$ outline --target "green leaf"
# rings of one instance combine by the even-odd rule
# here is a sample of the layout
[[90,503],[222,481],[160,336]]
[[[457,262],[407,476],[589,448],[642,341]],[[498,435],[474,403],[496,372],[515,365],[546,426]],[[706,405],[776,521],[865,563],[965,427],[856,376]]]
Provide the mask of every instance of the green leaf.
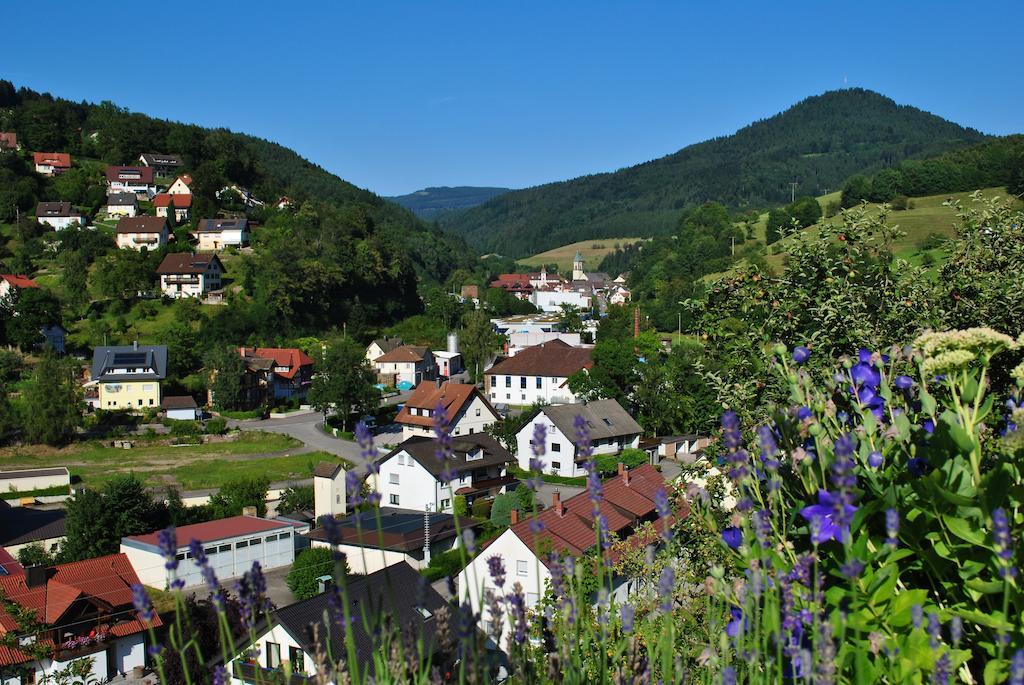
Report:
[[961,452],[966,454],[972,452],[978,445],[977,441],[972,435],[968,433],[958,424],[954,423],[955,419],[944,414],[943,419],[950,436],[954,441]]
[[1003,592],[1004,586],[1004,582],[994,581],[987,581],[977,578],[972,578],[965,582],[966,587],[981,593],[988,594],[999,594]]
[[1001,612],[984,612],[977,610],[960,610],[957,612],[963,618],[969,621],[995,629],[1008,631],[1014,629],[1014,625],[1006,620]]
[[1008,664],[1007,660],[993,659],[988,661],[984,669],[983,676],[984,685],[995,685],[1004,681],[1008,675],[1007,668]]
[[923,606],[927,596],[927,591],[923,589],[906,590],[898,594],[893,601],[889,610],[890,615],[888,622],[892,625],[898,627],[908,625],[911,621],[911,607],[915,605],[919,605]]
[[873,605],[878,605],[886,603],[893,597],[898,578],[896,574],[892,573],[881,582],[871,595],[870,603]]
[[934,415],[936,407],[936,401],[926,390],[922,390],[919,397],[922,407],[922,413],[928,415]]
[[972,525],[967,521],[961,518],[947,515],[943,515],[941,518],[944,525],[951,533],[963,540],[975,545],[989,547],[986,543],[986,534],[978,528]]

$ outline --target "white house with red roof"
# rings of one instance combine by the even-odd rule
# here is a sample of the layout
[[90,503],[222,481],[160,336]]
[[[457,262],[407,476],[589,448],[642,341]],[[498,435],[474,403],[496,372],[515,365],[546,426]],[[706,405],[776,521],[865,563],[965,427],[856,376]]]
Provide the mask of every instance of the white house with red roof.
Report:
[[106,170],[106,177],[109,193],[129,192],[135,193],[140,200],[148,200],[156,194],[156,187],[154,179],[154,167],[142,166],[108,166]]
[[0,274],[0,302],[13,297],[18,290],[28,288],[39,288],[39,285],[31,278],[24,274]]
[[[460,601],[469,600],[474,612],[480,612],[480,628],[484,629],[491,616],[485,598],[488,591],[502,596],[517,582],[522,586],[528,611],[536,607],[551,580],[551,566],[567,557],[579,558],[595,549],[598,544],[595,509],[587,491],[562,502],[557,490],[553,494],[551,505],[534,518],[521,518],[513,511],[510,527],[487,544],[458,576],[458,593]],[[615,542],[603,554],[612,566],[625,547],[644,547],[659,543],[658,533],[688,514],[688,509],[659,519],[655,502],[658,491],[667,489],[663,476],[650,464],[627,470],[621,463],[618,474],[602,483],[603,494],[597,512],[604,517]],[[488,561],[492,557],[501,557],[506,573],[504,589],[498,587],[489,572]],[[612,589],[621,603],[632,588],[628,578],[612,577]],[[507,642],[504,635],[496,647],[503,650]]]
[[[176,528],[177,548],[176,557],[179,563],[176,576],[187,587],[201,585],[204,581],[189,549],[192,540],[196,540],[203,545],[206,555],[219,580],[237,577],[250,570],[254,561],[258,561],[264,570],[289,566],[293,563],[295,546],[294,536],[308,531],[308,525],[285,519],[269,519],[242,515]],[[165,561],[158,545],[158,530],[150,533],[122,538],[120,550],[128,559],[143,584],[161,589],[168,587],[172,578],[164,565]]]
[[492,424],[500,421],[501,417],[475,385],[455,383],[438,379],[433,382],[422,383],[417,387],[396,416],[395,423],[401,426],[403,439],[419,436],[434,436],[434,413],[440,405],[444,407],[452,436],[467,435],[483,432]]
[[382,383],[395,386],[401,389],[409,389],[418,385],[423,381],[433,379],[436,375],[436,366],[433,354],[429,347],[414,345],[403,345],[389,351],[381,356],[374,359],[372,363]]
[[[23,573],[0,575],[0,592],[6,601],[36,613],[35,625],[20,625],[17,619],[0,607],[0,638],[18,636],[12,644],[0,642],[0,671],[4,684],[50,682],[73,661],[87,660],[91,666],[87,682],[103,682],[146,665],[145,646],[148,629],[163,625],[158,615],[148,622],[134,609],[131,586],[140,580],[125,554],[115,554],[97,558],[49,567],[38,566],[26,568]],[[34,632],[36,637],[25,640],[22,635]]]
[[35,170],[37,173],[47,176],[55,176],[65,172],[71,168],[71,155],[67,153],[35,152],[33,155]]
[[193,194],[190,188],[192,181],[191,175],[179,175],[168,188],[166,192],[173,195],[178,195],[180,194],[189,195]]
[[153,205],[155,209],[156,216],[161,217],[167,217],[170,205],[173,203],[175,214],[175,220],[178,222],[189,221],[191,214],[192,194],[184,194],[158,193],[153,199]]

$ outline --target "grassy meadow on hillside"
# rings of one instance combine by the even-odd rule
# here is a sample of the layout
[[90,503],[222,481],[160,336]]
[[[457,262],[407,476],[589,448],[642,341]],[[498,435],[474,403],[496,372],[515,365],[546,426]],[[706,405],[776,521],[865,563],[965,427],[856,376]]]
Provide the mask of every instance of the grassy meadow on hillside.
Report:
[[581,253],[584,259],[585,269],[595,270],[604,257],[621,247],[644,240],[643,238],[629,237],[625,238],[615,238],[586,240],[565,245],[518,260],[518,264],[525,266],[533,266],[538,267],[543,264],[557,264],[560,271],[566,272],[572,270],[573,260],[577,250]]

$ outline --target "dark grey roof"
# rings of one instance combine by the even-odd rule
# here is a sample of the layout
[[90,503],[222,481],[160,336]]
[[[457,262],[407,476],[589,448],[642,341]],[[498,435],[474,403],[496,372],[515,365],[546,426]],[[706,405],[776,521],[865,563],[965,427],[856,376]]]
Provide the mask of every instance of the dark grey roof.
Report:
[[196,409],[198,406],[194,398],[188,394],[184,396],[165,396],[161,402],[161,408],[166,410],[171,409]]
[[376,344],[381,350],[383,355],[404,345],[403,341],[401,337],[392,337],[390,338],[380,338],[373,340],[371,344]]
[[36,214],[37,218],[52,217],[72,217],[73,211],[71,202],[38,202],[36,210]]
[[[424,578],[405,561],[363,577],[349,577],[342,596],[346,598],[350,615],[354,618],[351,632],[355,645],[355,651],[361,670],[372,664],[373,656],[380,648],[379,642],[373,635],[376,627],[386,614],[394,625],[402,629],[412,629],[416,637],[423,640],[425,654],[433,654],[437,627],[434,613],[446,605],[444,598],[426,582]],[[311,627],[319,623],[321,640],[330,636],[330,649],[326,652],[338,658],[347,654],[346,631],[336,629],[341,620],[333,618],[329,592],[280,608],[272,613],[273,620],[286,629],[306,653],[311,655],[317,651]],[[325,611],[331,624],[324,626]],[[420,610],[421,606],[429,614],[425,617]]]
[[48,476],[69,475],[69,470],[65,467],[54,467],[48,468],[27,469],[6,471],[0,471],[0,480],[11,480],[15,479]]
[[[95,348],[91,374],[92,380],[114,381],[119,380],[161,380],[166,377],[167,367],[167,347],[162,345],[131,345],[127,346],[103,346]],[[153,370],[147,373],[121,374],[103,373],[109,368],[149,368]]]
[[107,195],[107,206],[137,206],[137,197],[135,193],[111,193]]
[[241,218],[223,218],[219,219],[205,219],[200,222],[197,232],[216,232],[226,230],[246,230],[247,226],[247,219]]
[[183,165],[181,158],[177,155],[154,153],[142,153],[140,156],[144,161],[148,165],[179,167]]
[[643,429],[614,399],[592,401],[585,404],[566,404],[543,407],[542,411],[565,436],[571,437],[575,436],[575,420],[577,416],[582,416],[589,430],[591,440],[595,440],[642,434]]
[[12,507],[6,502],[0,499],[0,546],[12,546],[61,537],[65,536],[65,511],[61,509],[44,510],[26,507]]
[[[417,552],[424,547],[424,519],[428,516],[430,524],[430,541],[432,545],[455,537],[459,530],[480,527],[480,523],[465,517],[460,517],[458,531],[455,524],[455,517],[451,514],[436,512],[426,512],[394,507],[382,507],[374,512],[355,512],[337,520],[335,543],[377,549],[384,549],[405,552]],[[326,530],[321,526],[304,535],[313,540],[330,541]]]
[[[452,436],[453,455],[448,465],[450,471],[456,474],[484,467],[509,463],[515,461],[515,457],[488,433],[475,433],[468,435]],[[404,441],[379,460],[380,464],[401,452],[409,454],[435,477],[439,477],[444,469],[442,464],[436,457],[436,441],[431,437],[413,437]],[[467,462],[466,456],[482,448],[484,457]]]

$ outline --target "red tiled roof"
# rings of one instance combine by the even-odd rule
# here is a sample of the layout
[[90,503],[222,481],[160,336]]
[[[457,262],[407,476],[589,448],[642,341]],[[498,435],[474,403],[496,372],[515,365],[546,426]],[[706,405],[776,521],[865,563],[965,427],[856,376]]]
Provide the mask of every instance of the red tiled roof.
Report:
[[241,348],[240,352],[243,357],[247,355],[273,361],[276,367],[288,367],[288,371],[275,371],[276,374],[291,380],[303,366],[310,366],[314,365],[314,360],[301,350],[297,348]]
[[109,182],[118,181],[125,181],[135,183],[153,184],[154,179],[154,171],[153,167],[143,166],[108,166],[106,170],[106,178]]
[[[207,522],[179,527],[175,530],[179,547],[184,547],[193,539],[205,544],[212,541],[273,530],[280,528],[288,528],[292,524],[247,516],[236,516]],[[158,530],[149,534],[133,536],[126,538],[143,544],[156,546]]]
[[403,363],[416,362],[423,360],[428,349],[426,346],[403,345],[373,360],[375,362]]
[[523,376],[568,377],[580,370],[592,366],[591,355],[593,351],[589,348],[581,348],[570,346],[559,338],[539,345],[525,348],[514,356],[498,362],[485,372],[485,375],[519,375]]
[[71,168],[71,157],[69,153],[34,152],[33,155],[35,165],[47,165],[59,168]]
[[[191,186],[192,182],[191,175],[184,174],[179,176],[174,180],[180,180],[187,186]],[[173,181],[172,184],[173,186]]]
[[448,421],[453,421],[463,407],[475,396],[479,396],[496,419],[500,418],[476,387],[475,385],[447,382],[443,382],[439,387],[431,382],[424,382],[417,387],[395,418],[395,423],[425,426],[433,426],[433,416],[414,416],[409,411],[410,407],[434,411],[441,403],[445,408]]
[[0,280],[8,282],[11,286],[19,288],[39,288],[40,286],[32,279],[26,275],[22,274],[0,274]]
[[24,572],[23,568],[19,562],[4,547],[0,546],[0,575],[17,575]]
[[5,148],[13,149],[17,148],[17,135],[13,132],[4,132],[0,131],[0,149]]
[[[113,608],[113,614],[132,615],[131,619],[113,626],[110,631],[116,638],[145,631],[147,627],[134,612],[131,585],[140,581],[125,553],[54,566],[48,570],[47,582],[28,588],[26,575],[0,576],[0,590],[6,599],[36,612],[38,619],[50,624],[58,623],[62,615],[80,598],[91,599]],[[14,648],[0,646],[0,666],[33,661],[33,657]],[[18,625],[10,615],[0,609],[0,634],[18,630]],[[156,627],[162,624],[157,616],[152,625]],[[43,639],[42,644],[53,644]]]
[[177,194],[159,193],[153,199],[153,203],[154,207],[167,207],[173,197],[173,202],[176,209],[190,208],[192,203],[192,194]]

